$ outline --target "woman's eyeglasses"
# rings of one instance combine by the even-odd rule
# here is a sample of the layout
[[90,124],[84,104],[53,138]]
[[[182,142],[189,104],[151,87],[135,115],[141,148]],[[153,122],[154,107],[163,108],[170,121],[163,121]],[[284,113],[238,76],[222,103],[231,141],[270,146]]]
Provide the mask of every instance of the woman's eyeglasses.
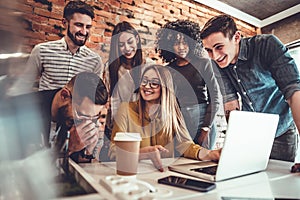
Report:
[[149,86],[153,89],[157,89],[161,84],[159,80],[157,79],[152,79],[150,80],[146,79],[142,79],[141,83],[140,85],[144,87],[146,87],[148,84],[149,82]]

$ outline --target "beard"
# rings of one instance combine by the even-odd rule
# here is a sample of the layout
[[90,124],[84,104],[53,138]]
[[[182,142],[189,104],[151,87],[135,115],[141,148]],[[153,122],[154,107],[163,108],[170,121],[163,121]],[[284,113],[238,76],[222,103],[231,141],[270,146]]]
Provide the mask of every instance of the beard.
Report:
[[68,105],[66,105],[58,109],[57,118],[57,122],[58,126],[61,126],[67,128],[68,130],[74,125],[74,121],[73,117],[68,115]]
[[[57,116],[57,122],[56,120],[57,126],[57,131],[59,127],[59,131],[57,135],[56,136],[54,147],[57,152],[60,153],[67,138],[67,132],[71,129],[74,124],[74,120],[73,119],[68,113],[68,105],[66,105],[58,109]],[[57,155],[59,155],[58,153]]]
[[[84,35],[79,32],[77,32],[73,35],[70,31],[70,27],[68,26],[67,34],[70,39],[71,39],[74,44],[78,46],[81,46],[85,45],[87,38],[88,40],[89,35],[88,33],[85,35]],[[80,35],[78,36],[84,36],[85,38],[85,40],[81,41],[83,40],[78,40],[77,41],[76,36]]]

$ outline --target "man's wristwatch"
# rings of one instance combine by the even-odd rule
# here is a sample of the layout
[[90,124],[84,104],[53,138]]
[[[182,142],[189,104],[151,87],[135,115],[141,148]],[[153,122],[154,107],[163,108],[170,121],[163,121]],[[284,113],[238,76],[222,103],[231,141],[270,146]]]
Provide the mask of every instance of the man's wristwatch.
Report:
[[86,159],[90,159],[89,160],[96,158],[92,155],[94,154],[92,154],[89,155],[85,153],[87,152],[85,148],[81,151],[81,157]]
[[201,130],[208,132],[210,131],[210,128],[208,127],[202,127]]

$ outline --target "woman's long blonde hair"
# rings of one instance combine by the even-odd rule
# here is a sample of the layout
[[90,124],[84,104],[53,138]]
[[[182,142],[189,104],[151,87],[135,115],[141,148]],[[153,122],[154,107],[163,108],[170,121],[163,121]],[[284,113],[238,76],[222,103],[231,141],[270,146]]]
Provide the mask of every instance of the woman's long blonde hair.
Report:
[[[171,141],[175,133],[187,132],[187,130],[182,113],[181,112],[175,96],[173,81],[172,76],[167,66],[163,66],[155,64],[151,65],[145,69],[142,75],[142,78],[147,71],[153,69],[157,74],[159,78],[161,84],[160,107],[158,116],[160,116],[163,123],[162,126],[162,130]],[[146,111],[145,108],[145,101],[142,97],[140,92],[139,103],[139,117],[142,123],[143,123],[144,116]]]

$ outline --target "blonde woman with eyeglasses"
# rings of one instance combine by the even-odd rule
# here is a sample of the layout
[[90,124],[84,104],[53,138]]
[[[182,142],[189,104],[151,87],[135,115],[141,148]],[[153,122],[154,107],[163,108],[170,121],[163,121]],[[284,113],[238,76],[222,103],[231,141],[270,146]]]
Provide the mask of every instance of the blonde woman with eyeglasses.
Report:
[[[161,171],[163,171],[161,157],[173,157],[176,155],[183,155],[184,157],[201,160],[218,160],[221,152],[221,150],[209,150],[195,144],[192,140],[187,130],[183,117],[176,100],[174,93],[173,82],[172,77],[168,68],[158,65],[151,65],[145,69],[142,75],[139,90],[139,100],[134,102],[122,103],[115,118],[114,125],[112,132],[112,139],[117,132],[136,132],[141,133],[142,139],[140,146],[140,159],[151,159],[155,167]],[[115,159],[115,145],[113,139],[110,148],[110,158]]]

